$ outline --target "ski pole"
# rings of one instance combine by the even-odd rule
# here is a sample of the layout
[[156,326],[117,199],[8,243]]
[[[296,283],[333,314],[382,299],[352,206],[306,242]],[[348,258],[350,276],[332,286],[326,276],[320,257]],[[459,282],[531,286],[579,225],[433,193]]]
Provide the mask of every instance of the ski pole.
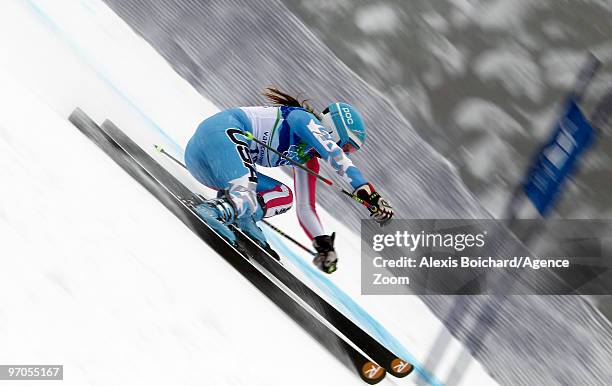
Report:
[[179,165],[183,167],[183,168],[187,170],[187,168],[185,164],[184,164],[173,156],[165,151],[162,147],[158,145],[154,145],[155,150],[165,155]]
[[[310,254],[315,255],[316,253],[280,229],[266,220],[262,219],[261,221],[279,234],[295,244],[296,245]],[[185,169],[187,169],[186,165],[167,152],[159,145],[154,145],[155,150],[162,154],[166,156]]]
[[293,165],[305,171],[330,186],[333,186],[333,181],[330,180],[318,174],[304,166],[294,161],[281,153],[275,149],[271,147],[254,137],[250,132],[242,131],[243,135],[247,138],[254,141],[256,143],[265,147],[280,157],[288,161]]
[[[256,138],[249,132],[243,131],[243,135],[248,139],[252,140],[258,144],[266,148],[293,165],[305,171],[309,174],[324,182],[330,186],[334,186],[332,181],[326,178],[302,165]],[[341,192],[349,197],[355,201],[363,205],[373,214],[378,211],[378,207],[367,202],[358,197],[352,193],[347,191],[342,188],[338,188]]]
[[265,224],[282,236],[283,236],[290,241],[305,251],[314,256],[316,253],[309,248],[303,245],[303,244],[296,240],[294,238],[287,234],[279,228],[269,222],[265,220],[260,220]]

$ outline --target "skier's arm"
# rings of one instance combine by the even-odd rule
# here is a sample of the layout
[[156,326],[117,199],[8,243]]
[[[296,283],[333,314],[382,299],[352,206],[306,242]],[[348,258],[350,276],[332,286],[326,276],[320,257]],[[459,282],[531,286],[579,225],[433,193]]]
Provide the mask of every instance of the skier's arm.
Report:
[[359,170],[337,144],[333,140],[330,135],[321,124],[319,120],[303,110],[295,110],[288,115],[287,120],[290,126],[294,129],[298,136],[314,147],[322,159],[328,162],[330,166],[352,186],[354,190],[352,193],[379,210],[376,212],[372,212],[371,215],[376,221],[382,224],[386,223],[393,217],[394,213],[391,204],[386,200],[382,199],[380,195],[363,176]]
[[[316,237],[324,234],[324,230],[316,211],[316,183],[317,179],[314,176],[299,168],[293,168],[294,172],[294,190],[296,198],[296,208],[298,220],[307,235],[311,240]],[[319,173],[319,164],[317,159],[313,158],[304,165],[315,173]]]
[[288,115],[287,120],[290,126],[294,129],[296,134],[310,145],[313,146],[320,156],[325,161],[355,189],[367,183],[361,172],[359,170],[346,155],[338,145],[334,142],[329,134],[317,119],[310,114],[302,110],[294,110]]

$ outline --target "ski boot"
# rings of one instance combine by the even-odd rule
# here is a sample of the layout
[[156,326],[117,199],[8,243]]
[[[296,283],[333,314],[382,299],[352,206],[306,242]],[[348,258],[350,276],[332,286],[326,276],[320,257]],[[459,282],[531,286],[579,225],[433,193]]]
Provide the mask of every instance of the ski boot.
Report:
[[318,236],[313,239],[313,245],[317,252],[312,263],[325,273],[330,274],[336,271],[337,267],[337,261],[338,261],[336,253],[334,249],[335,232],[330,235],[324,235]]
[[236,226],[244,233],[255,242],[265,249],[269,247],[267,240],[263,232],[255,222],[263,219],[263,211],[259,204],[256,211],[253,215],[245,216],[236,219]]
[[229,224],[233,223],[236,217],[234,208],[228,200],[221,198],[207,200],[193,208],[199,216],[215,231],[224,238],[229,241],[232,245],[236,245],[236,236],[233,231],[229,228]]
[[265,212],[265,204],[258,193],[258,206],[256,212],[251,216],[236,219],[236,227],[240,229],[247,237],[256,243],[273,258],[280,263],[281,263],[280,255],[270,246],[261,228],[257,224],[257,222],[263,219]]

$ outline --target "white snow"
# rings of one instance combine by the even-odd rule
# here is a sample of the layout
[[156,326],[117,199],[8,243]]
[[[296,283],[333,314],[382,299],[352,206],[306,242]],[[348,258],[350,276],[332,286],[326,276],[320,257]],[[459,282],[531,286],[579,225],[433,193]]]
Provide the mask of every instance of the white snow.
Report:
[[359,58],[365,63],[372,67],[381,72],[386,71],[389,64],[387,49],[384,45],[369,43],[371,42],[365,42],[363,43],[351,45],[352,49]]
[[[290,377],[300,368],[295,364],[308,358],[310,366],[325,369],[332,382],[360,384],[350,373],[235,271],[192,233],[68,122],[2,70],[0,74],[0,103],[11,107],[0,114],[1,180],[0,231],[2,235],[2,268],[0,272],[0,364],[64,364],[66,385],[106,385],[223,384],[268,385]],[[283,352],[272,373],[266,356],[257,354],[261,348]],[[304,371],[292,384],[310,385],[318,383],[320,374]]]
[[457,123],[462,129],[486,133],[493,133],[496,135],[505,135],[517,133],[524,133],[524,130],[518,122],[502,109],[494,103],[480,98],[469,98],[460,103],[453,113],[453,121]]
[[357,11],[355,17],[355,23],[363,32],[373,34],[389,34],[395,32],[397,28],[401,25],[400,19],[398,16],[397,11],[393,6],[378,2],[375,4],[371,4],[360,7]]
[[421,19],[431,27],[439,33],[443,33],[447,32],[449,28],[449,24],[447,20],[439,13],[433,10],[431,10],[422,14],[421,15]]
[[440,34],[427,34],[420,37],[423,42],[422,43],[441,64],[446,72],[447,73],[453,75],[463,74],[466,69],[466,54],[462,48],[457,46],[452,43],[444,36]]
[[[509,176],[515,175],[518,171],[518,167],[514,165],[512,155],[508,145],[503,140],[491,133],[484,133],[483,136],[466,148],[466,154],[464,155],[465,163],[469,165],[470,172],[479,178],[483,178],[493,179],[493,173]],[[493,155],[496,155],[495,161],[491,161]]]
[[545,1],[527,0],[498,0],[486,2],[481,4],[477,20],[478,24],[485,28],[494,29],[503,29],[513,27],[518,29],[522,27],[523,20],[529,13],[533,9],[546,3]]
[[540,0],[502,0],[482,1],[460,0],[450,0],[455,8],[453,15],[453,19],[456,25],[464,25],[469,23],[473,23],[484,29],[493,30],[509,30],[518,31],[522,29],[523,25],[523,21],[529,14],[534,9],[545,6],[549,2]]
[[564,89],[568,89],[574,84],[577,73],[586,59],[583,51],[568,49],[551,49],[542,54],[541,63],[544,69],[543,71],[547,83],[554,87]]
[[483,81],[494,80],[500,82],[503,87],[514,96],[525,96],[536,102],[541,99],[543,91],[543,84],[541,80],[541,74],[538,66],[530,56],[529,52],[520,46],[505,46],[502,48],[498,48],[484,52],[477,58],[474,67],[476,73]]
[[[218,109],[192,89],[167,63],[100,1],[4,1],[0,15],[0,107],[0,230],[2,245],[0,283],[0,364],[65,364],[65,385],[203,385],[318,385],[324,372],[326,385],[363,384],[192,233],[65,119],[75,106],[80,106],[98,122],[108,117],[150,152],[156,142],[177,156],[198,123]],[[416,296],[360,296],[359,239],[334,218],[321,210],[321,216],[328,229],[337,231],[341,267],[331,278],[314,271],[307,256],[286,256],[295,264],[291,269],[365,328],[385,327],[374,332],[406,351],[419,363],[440,362],[430,373],[443,384],[456,358],[463,354],[469,358],[460,385],[490,385],[495,383],[457,341],[451,337],[441,358],[428,358],[437,337],[449,333]],[[306,243],[292,212],[273,220]],[[181,169],[165,160],[159,160],[193,189],[206,192]],[[400,381],[388,376],[384,384],[422,382],[416,374]],[[273,369],[266,353],[280,351]],[[286,179],[278,169],[269,174]],[[372,317],[364,317],[361,307]]]

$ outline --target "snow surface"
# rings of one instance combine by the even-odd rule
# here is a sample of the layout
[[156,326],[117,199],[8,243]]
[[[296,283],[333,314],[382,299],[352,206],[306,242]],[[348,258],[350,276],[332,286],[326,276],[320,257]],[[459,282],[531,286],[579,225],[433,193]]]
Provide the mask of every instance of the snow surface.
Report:
[[[0,364],[64,364],[66,385],[160,385],[164,384],[263,385],[363,384],[255,289],[89,141],[65,119],[77,105],[99,122],[108,117],[150,152],[156,143],[181,158],[182,148],[198,123],[218,109],[178,76],[162,58],[100,1],[48,1],[4,1],[0,15],[0,101],[3,108],[0,114],[0,223],[3,265],[0,279]],[[291,262],[290,269],[372,334],[412,360],[420,370],[406,379],[398,380],[388,376],[384,384],[446,383],[458,359],[466,369],[459,385],[490,385],[495,383],[416,296],[360,296],[359,238],[327,213],[319,213],[328,230],[338,232],[339,270],[330,278],[313,269],[307,256],[296,254],[290,246],[270,235],[275,247]],[[306,243],[292,211],[272,221]],[[206,191],[174,164],[160,160],[194,190]],[[266,353],[282,352],[273,367]],[[265,170],[278,179],[288,179],[280,170]],[[441,354],[436,342],[449,340]],[[434,363],[425,370],[420,363]]]
[[368,33],[386,34],[394,32],[401,24],[398,14],[395,11],[391,6],[379,3],[374,3],[374,4],[361,8],[360,8],[355,16],[355,22],[358,28]]
[[[281,384],[297,370],[295,351],[299,346],[299,358],[310,358],[309,365],[325,369],[331,383],[353,380],[342,366],[253,287],[193,234],[152,196],[112,162],[62,116],[2,71],[0,78],[0,100],[3,106],[12,106],[0,115],[2,198],[0,209],[0,231],[2,235],[2,269],[0,275],[0,364],[64,364],[64,385],[100,385]],[[271,373],[267,356],[257,353],[262,348],[284,352]],[[293,384],[310,385],[317,383],[320,374],[305,371]]]

